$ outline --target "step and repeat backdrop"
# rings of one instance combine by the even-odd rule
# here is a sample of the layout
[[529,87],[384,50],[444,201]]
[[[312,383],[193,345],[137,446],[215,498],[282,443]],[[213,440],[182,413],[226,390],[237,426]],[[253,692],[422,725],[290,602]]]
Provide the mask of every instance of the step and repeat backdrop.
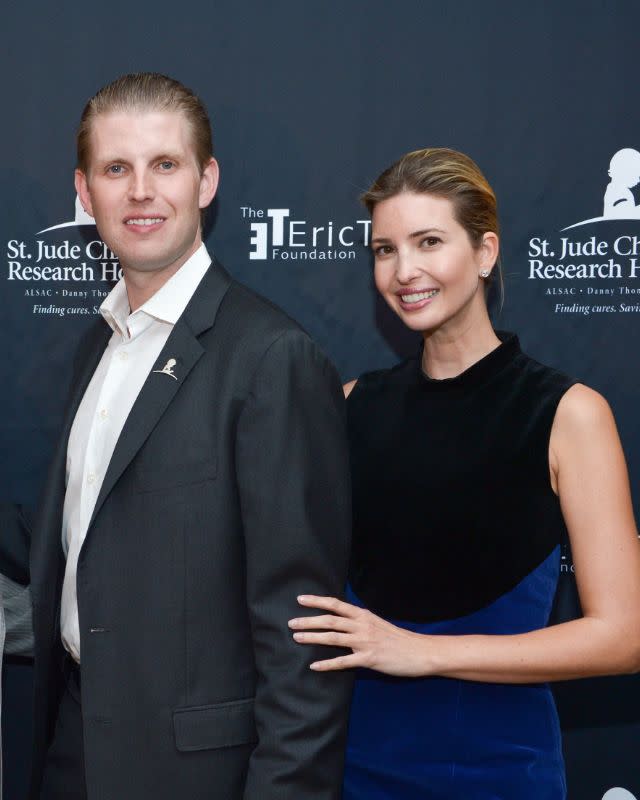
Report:
[[[640,365],[640,107],[636,100],[640,7],[637,2],[581,0],[537,3],[458,0],[343,0],[339,2],[169,2],[126,4],[115,1],[107,4],[9,4],[2,16],[3,123],[0,127],[0,317],[2,382],[0,392],[1,500],[34,506],[61,417],[74,349],[117,276],[119,265],[77,202],[73,186],[75,129],[84,103],[100,87],[125,71],[152,70],[171,74],[195,90],[209,107],[222,177],[220,191],[205,223],[207,245],[236,277],[281,305],[315,337],[347,380],[369,369],[388,366],[414,350],[418,342],[400,328],[374,292],[369,244],[370,222],[357,197],[382,169],[406,151],[430,145],[450,146],[468,153],[480,164],[499,196],[506,298],[493,309],[497,328],[518,331],[525,351],[603,392],[614,408],[627,457],[637,511],[640,485]],[[640,799],[637,743],[640,739],[640,677],[582,681],[557,687],[572,800]],[[31,667],[28,662],[6,662],[3,679],[3,728],[5,800],[23,798],[29,759]],[[577,613],[572,557],[565,547],[557,612],[562,618]]]

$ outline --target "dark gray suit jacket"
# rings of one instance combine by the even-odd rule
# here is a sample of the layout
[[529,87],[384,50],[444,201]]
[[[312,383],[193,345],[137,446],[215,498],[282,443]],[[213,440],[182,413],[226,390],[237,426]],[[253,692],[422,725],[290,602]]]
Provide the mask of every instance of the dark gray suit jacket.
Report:
[[[211,266],[154,365],[157,370],[173,357],[175,376],[151,372],[129,416],[112,457],[79,558],[77,583],[81,644],[82,703],[88,797],[92,800],[302,800],[339,798],[351,678],[345,673],[316,674],[307,667],[313,658],[330,657],[330,650],[297,646],[287,627],[287,619],[302,612],[295,599],[298,593],[340,594],[345,583],[349,544],[350,495],[341,388],[333,367],[303,331],[279,310],[229,278],[219,264]],[[36,798],[62,686],[59,617],[64,561],[60,545],[67,440],[75,412],[111,333],[101,320],[81,348],[72,396],[31,546],[31,583],[34,606],[36,737],[32,798]]]

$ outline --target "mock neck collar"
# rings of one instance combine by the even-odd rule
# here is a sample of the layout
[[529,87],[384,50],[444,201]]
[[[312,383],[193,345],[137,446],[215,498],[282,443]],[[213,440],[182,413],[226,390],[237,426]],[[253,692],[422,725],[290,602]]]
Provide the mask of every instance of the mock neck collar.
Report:
[[500,344],[483,357],[456,376],[442,379],[431,378],[422,369],[422,350],[418,359],[418,365],[423,386],[428,390],[439,391],[454,391],[459,389],[472,388],[484,383],[494,375],[499,372],[521,352],[518,337],[512,333],[501,331],[496,331],[496,335],[500,340]]

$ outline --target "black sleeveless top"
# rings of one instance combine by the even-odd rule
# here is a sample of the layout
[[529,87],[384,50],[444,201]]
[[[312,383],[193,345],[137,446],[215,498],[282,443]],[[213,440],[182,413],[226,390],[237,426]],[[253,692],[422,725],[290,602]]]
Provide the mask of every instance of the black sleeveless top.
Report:
[[353,489],[353,542],[350,583],[357,596],[372,611],[386,617],[403,621],[430,622],[466,615],[484,607],[512,588],[541,563],[560,542],[565,529],[558,499],[550,485],[548,451],[551,428],[559,400],[575,381],[523,354],[516,335],[498,333],[502,344],[457,377],[433,381],[422,372],[420,355],[390,369],[361,375],[347,402]]

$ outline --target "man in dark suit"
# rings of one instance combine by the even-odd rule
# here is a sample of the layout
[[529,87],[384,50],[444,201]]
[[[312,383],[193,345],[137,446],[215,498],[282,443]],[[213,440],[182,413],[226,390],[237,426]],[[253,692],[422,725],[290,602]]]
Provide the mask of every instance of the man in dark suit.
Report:
[[118,255],[124,275],[101,307],[102,318],[81,345],[63,431],[51,468],[31,548],[31,589],[34,603],[36,740],[32,797],[45,799],[156,800],[328,800],[339,797],[350,684],[348,675],[314,673],[308,663],[324,655],[295,646],[286,621],[299,613],[298,593],[337,594],[345,581],[350,525],[349,485],[340,384],[332,366],[302,330],[279,310],[232,280],[201,244],[201,212],[214,198],[218,178],[206,112],[199,100],[180,83],[156,74],[126,75],[100,91],[85,108],[78,135],[77,192],[107,245]]

